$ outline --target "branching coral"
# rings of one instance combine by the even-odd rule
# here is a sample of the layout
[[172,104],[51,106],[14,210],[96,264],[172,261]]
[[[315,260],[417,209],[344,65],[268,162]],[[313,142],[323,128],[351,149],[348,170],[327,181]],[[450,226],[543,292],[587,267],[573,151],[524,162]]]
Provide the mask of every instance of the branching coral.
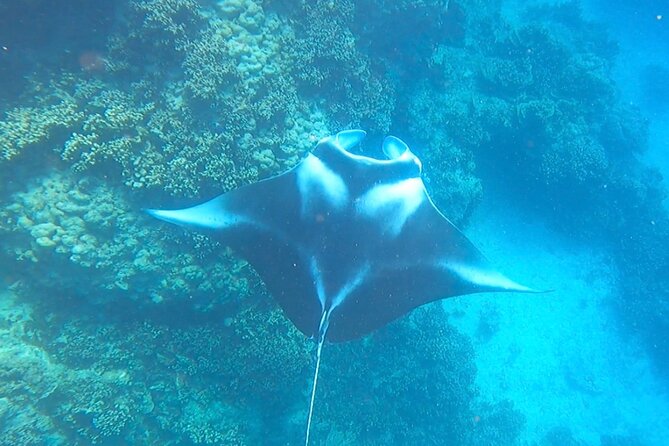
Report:
[[29,318],[29,310],[16,306],[6,305],[11,301],[9,295],[3,292],[2,298],[4,302],[0,322],[0,420],[2,420],[2,435],[0,435],[0,445],[7,446],[18,444],[36,446],[42,443],[44,438],[51,436],[56,445],[65,445],[65,437],[55,434],[54,421],[40,411],[40,404],[58,388],[62,369],[51,364],[47,354],[35,345],[29,343],[19,331],[30,331],[31,321],[18,319],[12,316],[17,312],[22,313]]
[[[257,2],[247,0],[236,2],[226,2],[220,5],[220,17],[209,21],[207,28],[199,35],[184,43],[185,58],[183,64],[186,86],[195,97],[217,101],[223,90],[229,90],[232,85],[238,89],[231,92],[243,97],[252,103],[258,93],[263,96],[258,87],[261,82],[270,82],[277,90],[274,94],[290,94],[292,89],[293,102],[296,98],[294,88],[285,88],[279,82],[285,75],[288,62],[285,55],[288,51],[283,46],[292,30],[274,14],[266,14],[261,5]],[[289,96],[284,98],[285,103],[290,104]],[[283,106],[283,111],[290,111],[289,107]]]
[[[89,81],[76,84],[72,78],[62,87],[74,91],[65,101],[53,107],[29,109],[19,108],[9,111],[7,120],[0,122],[7,130],[4,156],[8,160],[14,157],[25,147],[31,145],[36,149],[27,154],[32,160],[60,145],[62,158],[80,172],[91,170],[101,176],[120,175],[127,186],[134,188],[160,188],[174,195],[193,196],[203,189],[221,192],[247,183],[258,178],[260,174],[267,175],[292,166],[314,144],[314,135],[318,139],[328,132],[323,117],[305,107],[296,108],[290,118],[281,118],[281,126],[256,127],[257,118],[241,119],[245,112],[239,110],[209,128],[195,119],[190,110],[184,109],[176,98],[169,98],[170,105],[156,103],[143,98],[150,95],[151,89],[144,83],[136,83],[127,91],[114,89],[99,81]],[[31,131],[20,138],[15,137],[22,127],[30,124],[27,118],[40,120],[38,124],[30,126]],[[271,108],[280,106],[261,103],[260,107]],[[250,132],[259,133],[256,138],[250,138]],[[67,94],[58,90],[59,95]]]
[[394,86],[388,77],[384,76],[381,66],[375,66],[372,61],[361,49],[352,30],[355,7],[352,1],[333,2],[326,0],[319,0],[315,2],[303,2],[292,12],[300,17],[307,16],[295,22],[295,36],[290,44],[292,64],[292,70],[300,81],[300,90],[307,92],[315,91],[309,96],[315,95],[319,101],[325,100],[333,119],[341,126],[360,125],[370,130],[387,131],[390,125],[391,114],[394,109]]
[[242,446],[249,444],[246,436],[242,431],[242,427],[238,421],[241,416],[234,408],[215,401],[206,401],[201,404],[191,400],[183,409],[183,416],[178,423],[178,429],[195,445],[219,445]]
[[481,70],[482,85],[487,93],[492,96],[499,96],[503,97],[515,95],[522,91],[526,91],[534,82],[532,71],[532,66],[527,58],[514,59],[490,58],[483,63]]
[[[45,342],[43,328],[37,321],[12,319],[12,328],[6,328],[7,317],[22,308],[11,301],[10,296],[3,295],[9,305],[3,307],[0,332],[1,345],[0,352],[0,386],[3,434],[0,438],[0,444],[38,445],[48,438],[53,445],[65,445],[73,435],[88,443],[96,443],[104,439],[120,436],[127,427],[129,421],[147,407],[140,402],[147,389],[133,387],[128,373],[123,370],[100,370],[68,367],[53,360],[48,350],[35,344]],[[29,332],[30,336],[21,335],[16,331]]]
[[408,110],[408,125],[414,135],[425,135],[416,149],[424,162],[426,182],[434,199],[452,220],[458,223],[464,221],[471,213],[482,196],[482,188],[479,178],[474,174],[475,164],[472,154],[472,148],[487,137],[470,104],[471,96],[467,97],[460,93],[433,95],[427,83],[416,87],[414,99]]
[[457,224],[463,223],[471,214],[478,204],[482,196],[482,187],[480,179],[474,174],[475,164],[470,154],[449,141],[448,137],[440,133],[436,133],[437,138],[432,141],[431,146],[423,148],[422,160],[425,164],[425,181],[431,195],[439,207]]
[[243,378],[236,380],[235,391],[239,399],[248,402],[254,400],[267,407],[285,406],[285,400],[301,395],[301,392],[294,392],[301,382],[300,378],[308,375],[307,371],[310,364],[312,345],[304,336],[295,329],[278,308],[273,305],[262,304],[242,311],[230,322],[235,334],[235,349],[228,352],[228,358],[234,369],[228,372],[240,373],[239,366],[243,365]]
[[578,135],[570,135],[558,139],[559,143],[543,151],[541,165],[543,180],[550,186],[557,187],[564,193],[565,187],[588,189],[605,182],[605,175],[609,164],[605,150],[600,143],[588,135],[582,134]]
[[[295,375],[290,382],[272,379],[294,371],[290,366],[285,373],[277,364],[283,364],[296,350],[275,344],[272,351],[236,336],[237,322],[233,322],[228,330],[216,320],[202,326],[181,328],[147,322],[111,322],[107,320],[93,321],[69,315],[66,326],[40,321],[33,326],[51,357],[51,368],[39,370],[44,379],[57,379],[58,385],[51,388],[44,398],[43,412],[55,425],[48,428],[69,438],[92,443],[125,441],[130,442],[146,441],[172,445],[185,444],[257,444],[261,427],[250,410],[264,404],[261,395],[273,397],[283,404],[282,395],[299,399],[301,392],[289,393],[294,387]],[[270,369],[262,371],[268,374],[267,390],[259,393],[248,376],[255,362],[275,361]],[[269,336],[275,331],[274,325],[288,327],[286,320],[266,323],[261,317],[243,330],[256,330],[258,335],[265,333]],[[257,361],[239,362],[239,354],[249,356]],[[193,315],[185,313],[181,317],[194,324]],[[10,367],[17,367],[16,362],[9,362]],[[284,384],[286,392],[277,391]],[[249,382],[240,386],[235,382]],[[260,355],[270,355],[266,360]]]
[[[422,67],[433,51],[435,40],[443,44],[461,46],[465,37],[467,17],[462,5],[466,4],[472,10],[480,9],[470,2],[435,0],[397,0],[393,1],[383,0],[357,0],[355,4],[355,35],[360,36],[371,49],[371,53],[383,58],[401,70],[406,70],[408,65],[414,68]],[[413,76],[412,70],[407,70],[408,80]]]
[[88,86],[87,91],[80,100],[87,101],[85,118],[82,123],[81,130],[72,134],[65,143],[62,152],[62,156],[64,160],[73,162],[73,167],[78,170],[83,170],[100,162],[107,159],[112,159],[119,163],[126,173],[132,166],[133,152],[141,148],[142,137],[147,132],[145,123],[154,107],[153,103],[137,104],[132,95],[116,90],[107,90],[105,85],[101,83],[95,83]]
[[[628,107],[612,106],[618,102],[610,78],[612,47],[570,6],[547,7],[542,16],[547,18],[515,27],[504,23],[494,27],[477,24],[475,16],[468,23],[480,32],[472,35],[463,49],[442,45],[431,59],[434,69],[445,88],[441,94],[435,94],[433,86],[414,88],[407,116],[409,123],[427,117],[428,123],[420,133],[446,136],[486,171],[522,190],[532,203],[543,202],[561,226],[566,220],[585,229],[594,219],[584,217],[589,211],[609,228],[614,228],[618,211],[607,211],[611,206],[609,187],[617,182],[622,164],[637,163],[632,158],[646,139],[643,123],[636,112]],[[475,76],[466,75],[467,69],[454,69],[459,66],[477,67]],[[565,21],[580,23],[566,30]],[[584,208],[580,206],[585,200],[590,204]],[[505,176],[495,175],[504,170]]]
[[188,32],[188,28],[199,18],[202,18],[199,6],[196,0],[134,0],[130,2],[133,8],[143,15],[143,27],[146,29],[151,29],[167,33],[177,37],[181,37]]
[[85,115],[82,111],[78,110],[76,100],[73,96],[53,82],[50,86],[38,84],[33,85],[36,90],[45,90],[47,94],[39,96],[34,106],[29,107],[21,106],[8,110],[0,123],[0,164],[12,159],[30,148],[43,143],[53,137],[59,132],[66,132],[68,128],[75,126],[83,120]]
[[[121,85],[94,79],[85,80],[66,75],[56,91],[46,96],[59,98],[61,102],[38,100],[34,107],[11,108],[2,122],[7,140],[3,146],[3,157],[10,160],[26,145],[34,145],[41,151],[61,146],[61,157],[79,171],[91,169],[101,175],[120,174],[126,185],[135,188],[160,188],[174,195],[191,196],[207,191],[223,191],[291,167],[317,139],[328,133],[334,113],[340,123],[358,123],[362,120],[374,121],[377,128],[388,128],[393,96],[386,78],[373,71],[369,61],[356,47],[351,37],[342,47],[339,33],[322,34],[317,27],[327,21],[352,36],[346,27],[352,13],[352,5],[342,6],[337,20],[332,20],[328,4],[304,6],[318,23],[310,23],[308,29],[295,31],[287,20],[252,0],[225,3],[208,9],[186,0],[168,2],[135,1],[125,11],[127,33],[110,37],[110,52],[105,62],[108,69],[137,81]],[[301,68],[323,73],[328,83],[325,108],[310,103],[311,97],[297,95]],[[158,67],[171,60],[171,66],[157,70],[138,71],[140,66],[150,67],[153,59]],[[31,133],[16,136],[31,121]],[[148,45],[157,48],[154,53],[140,53]],[[163,77],[176,69],[179,76]],[[161,57],[166,51],[172,51],[171,57]]]
[[51,404],[60,404],[54,415],[66,431],[76,432],[81,437],[93,443],[97,443],[110,438],[122,438],[129,430],[131,420],[141,414],[143,406],[141,399],[146,389],[133,388],[131,378],[126,370],[108,370],[101,373],[92,369],[82,369],[80,370],[69,370],[64,374],[61,386],[50,396]]
[[[3,427],[0,444],[40,445],[47,437],[53,445],[140,443],[177,445],[188,442],[196,444],[256,444],[250,438],[253,422],[242,422],[249,414],[221,400],[219,376],[204,373],[193,380],[194,389],[184,389],[185,383],[171,369],[172,363],[165,356],[171,354],[182,356],[195,355],[203,353],[179,339],[184,331],[143,323],[119,325],[101,321],[94,322],[67,315],[49,313],[54,308],[50,305],[33,316],[8,296],[2,295],[4,304],[0,317],[1,396],[0,405]],[[201,331],[201,339],[191,333],[190,339],[206,346],[212,331]],[[60,322],[65,315],[69,321],[63,329],[54,317]],[[220,329],[213,339],[212,350],[220,336]],[[163,343],[162,349],[154,349],[157,342]],[[190,356],[196,362],[200,356]],[[156,421],[162,429],[154,428]],[[32,344],[39,340],[40,347]],[[91,357],[91,348],[96,351]]]

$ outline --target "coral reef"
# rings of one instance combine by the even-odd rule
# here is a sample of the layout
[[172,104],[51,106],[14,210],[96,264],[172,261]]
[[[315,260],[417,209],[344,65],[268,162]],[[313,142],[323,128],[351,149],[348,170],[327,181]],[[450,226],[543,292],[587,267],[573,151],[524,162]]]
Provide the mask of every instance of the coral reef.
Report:
[[[147,228],[143,223],[145,217],[125,199],[124,194],[97,179],[88,177],[79,178],[63,173],[55,173],[32,181],[26,190],[14,194],[0,212],[0,233],[3,239],[2,255],[11,262],[20,262],[17,275],[38,290],[51,288],[56,282],[60,290],[95,299],[100,294],[99,302],[111,301],[115,297],[125,296],[136,300],[138,304],[161,303],[181,300],[186,296],[195,297],[193,303],[205,309],[223,301],[240,299],[249,293],[248,279],[240,275],[245,266],[224,256],[212,253],[211,242],[202,242],[195,253],[170,248],[178,239],[162,239],[160,234]],[[167,257],[164,252],[175,252]],[[209,262],[214,256],[216,262]],[[220,291],[227,289],[230,293]]]
[[18,444],[36,446],[42,444],[44,439],[49,438],[56,444],[65,444],[64,438],[57,435],[53,420],[43,414],[38,405],[59,387],[60,369],[51,365],[47,356],[43,351],[28,341],[31,332],[32,310],[27,306],[15,302],[7,291],[3,290],[0,296],[1,311],[0,322],[0,392],[0,423],[2,430],[0,437],[0,445],[5,446]]
[[32,87],[38,91],[44,89],[48,93],[38,96],[33,107],[20,106],[6,111],[2,121],[0,121],[0,163],[11,160],[33,146],[43,143],[53,137],[58,133],[64,133],[67,129],[80,123],[84,118],[85,114],[78,110],[75,98],[56,84],[46,85],[36,84]]
[[[496,27],[490,27],[491,8],[475,12],[467,8],[467,26],[475,30],[460,47],[443,41],[432,54],[424,81],[411,84],[404,93],[411,99],[400,103],[399,121],[415,135],[426,140],[426,177],[438,185],[433,192],[437,201],[457,223],[463,221],[479,201],[485,186],[480,177],[488,178],[494,188],[501,184],[527,198],[527,207],[540,210],[560,228],[570,227],[584,237],[617,238],[621,212],[628,204],[612,204],[616,192],[628,197],[645,182],[642,174],[634,185],[624,179],[631,166],[640,166],[634,156],[642,151],[647,139],[646,126],[638,111],[619,102],[611,80],[611,70],[616,50],[603,32],[583,19],[578,9],[563,5],[542,9],[541,19],[515,25],[503,21]],[[434,177],[434,170],[448,172],[444,178]]]
[[421,138],[415,149],[425,165],[425,181],[431,195],[439,207],[457,224],[463,223],[475,208],[482,195],[482,188],[480,180],[475,174],[476,167],[471,151],[467,150],[471,144],[478,144],[480,138],[485,138],[486,134],[478,123],[468,117],[467,99],[454,94],[446,94],[436,97],[431,92],[431,87],[425,83],[420,86],[414,94],[414,99],[408,110],[407,123],[411,133]]
[[[105,60],[107,69],[116,76],[138,79],[121,85],[105,75],[87,78],[64,73],[57,84],[46,86],[33,82],[21,102],[35,105],[9,108],[0,122],[3,161],[8,162],[30,146],[32,157],[59,146],[62,159],[79,171],[92,170],[99,176],[120,175],[127,187],[158,189],[177,196],[192,196],[230,189],[293,166],[315,141],[329,133],[327,118],[315,107],[297,96],[284,46],[290,43],[290,29],[273,14],[266,17],[261,6],[254,2],[227,3],[220,11],[209,11],[220,15],[219,19],[204,20],[205,11],[192,1],[173,1],[151,6],[156,2],[132,2],[126,14],[127,33],[111,35],[109,56]],[[156,73],[150,65],[153,60],[158,64],[166,60],[181,62]],[[158,77],[177,69],[182,73],[177,80]],[[145,54],[149,41],[156,53]],[[155,39],[157,31],[171,38]],[[173,52],[172,57],[163,57],[167,48]],[[138,67],[146,67],[147,72],[138,72]],[[46,89],[47,95],[37,93]]]
[[[51,444],[117,444],[121,443],[168,444],[224,444],[237,445],[252,444],[248,426],[241,425],[243,414],[240,409],[221,401],[216,388],[217,378],[207,382],[196,392],[184,392],[184,372],[175,367],[176,361],[165,356],[166,352],[195,361],[199,359],[192,348],[186,349],[180,338],[181,330],[170,331],[147,323],[117,324],[69,315],[65,325],[56,325],[62,316],[53,313],[53,304],[42,305],[39,314],[33,314],[12,301],[9,308],[3,308],[3,318],[0,330],[2,366],[0,371],[2,387],[1,415],[4,427],[0,444],[38,445],[48,438]],[[165,341],[166,348],[163,353],[156,352],[151,343]],[[208,336],[211,331],[201,331],[200,336]],[[3,302],[11,298],[3,295]]]
[[[147,444],[255,444],[283,423],[284,436],[297,440],[303,433],[303,415],[311,373],[313,344],[297,332],[266,295],[250,298],[240,311],[221,322],[218,318],[199,320],[196,314],[181,311],[180,324],[142,321],[141,308],[136,320],[91,313],[97,306],[93,302],[63,314],[61,301],[44,301],[37,295],[29,311],[14,302],[1,313],[8,320],[0,326],[4,404],[2,415],[11,435],[5,438],[23,444],[39,444],[35,439],[46,433],[59,440],[53,444],[81,443],[88,444],[143,441]],[[317,435],[331,439],[343,436],[367,444],[385,444],[389,441],[430,441],[435,438],[450,438],[454,444],[471,444],[471,438],[486,439],[487,444],[511,444],[523,419],[509,406],[469,405],[475,395],[473,353],[470,342],[443,322],[444,313],[435,304],[362,343],[328,345],[318,402]],[[295,408],[297,419],[287,419]],[[352,392],[357,398],[344,398]]]
[[318,103],[324,102],[333,121],[339,127],[363,127],[373,131],[386,132],[390,126],[391,114],[394,108],[394,85],[388,77],[383,75],[382,67],[373,65],[371,58],[361,49],[361,44],[354,33],[356,4],[349,0],[334,2],[326,0],[318,0],[313,2],[303,1],[287,7],[296,18],[294,36],[291,42],[291,60],[300,91],[304,91],[311,97],[315,97]]
[[[316,422],[316,435],[326,438],[331,430],[344,431],[356,437],[355,444],[429,444],[436,441],[459,445],[476,444],[502,445],[513,444],[525,421],[510,405],[473,407],[472,401],[476,398],[474,353],[471,343],[445,322],[445,313],[438,304],[416,309],[410,316],[383,329],[365,342],[330,346],[324,353],[319,413],[320,422]],[[348,399],[341,399],[342,394],[353,395]]]

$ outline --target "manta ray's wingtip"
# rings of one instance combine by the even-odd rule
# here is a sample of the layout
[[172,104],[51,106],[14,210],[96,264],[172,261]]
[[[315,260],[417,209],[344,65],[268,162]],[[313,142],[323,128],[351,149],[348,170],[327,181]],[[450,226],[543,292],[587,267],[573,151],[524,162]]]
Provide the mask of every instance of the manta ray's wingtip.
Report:
[[464,263],[452,262],[448,262],[448,269],[454,273],[476,290],[475,292],[507,292],[537,294],[545,293],[553,290],[543,290],[532,288],[515,281],[499,271],[485,266],[468,265]]
[[183,219],[179,218],[178,217],[177,211],[146,208],[141,210],[148,215],[159,220],[171,223],[178,224],[183,224]]
[[549,293],[555,291],[554,289],[539,289],[527,286],[520,283],[516,282],[511,279],[507,278],[506,276],[502,276],[506,282],[504,286],[499,290],[505,292],[510,292],[530,294],[544,294]]
[[159,215],[160,215],[161,210],[157,209],[147,208],[142,208],[141,211],[146,214],[152,217],[159,219],[161,219]]
[[238,219],[236,216],[228,214],[221,206],[221,196],[195,206],[179,209],[170,210],[158,209],[144,209],[145,213],[159,220],[185,227],[208,230],[222,229],[236,223]]

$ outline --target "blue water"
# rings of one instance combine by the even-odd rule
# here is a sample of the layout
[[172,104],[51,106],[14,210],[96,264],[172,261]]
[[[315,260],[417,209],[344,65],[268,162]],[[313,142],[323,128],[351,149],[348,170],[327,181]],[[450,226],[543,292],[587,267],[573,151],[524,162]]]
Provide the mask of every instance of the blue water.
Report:
[[297,165],[321,138],[349,128],[364,128],[369,134],[359,153],[380,158],[379,142],[389,133],[402,138],[421,159],[425,184],[436,205],[507,276],[550,293],[531,295],[500,293],[454,297],[427,305],[360,340],[324,346],[311,435],[311,445],[376,445],[663,446],[669,443],[669,228],[666,178],[669,173],[669,4],[665,1],[484,2],[479,0],[380,1],[134,0],[98,3],[79,0],[56,6],[44,1],[0,2],[0,421],[0,445],[303,445],[316,348],[284,315],[253,268],[215,240],[149,220],[142,208],[185,206],[283,172]]

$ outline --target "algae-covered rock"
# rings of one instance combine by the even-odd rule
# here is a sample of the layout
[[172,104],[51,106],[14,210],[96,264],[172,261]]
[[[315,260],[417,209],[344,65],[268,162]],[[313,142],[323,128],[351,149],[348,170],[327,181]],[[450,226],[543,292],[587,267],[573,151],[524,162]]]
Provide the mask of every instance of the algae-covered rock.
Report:
[[[196,295],[195,301],[203,310],[219,302],[239,299],[248,292],[247,278],[239,276],[244,264],[232,260],[209,242],[199,241],[210,246],[191,250],[170,248],[177,239],[163,238],[157,227],[148,226],[148,218],[120,192],[93,178],[78,178],[71,174],[55,173],[32,181],[26,189],[13,195],[0,212],[3,256],[24,265],[16,272],[35,289],[52,289],[55,283],[60,291],[81,295],[100,302],[109,301],[112,296],[126,296],[146,305],[151,296],[160,296],[159,302],[184,299]],[[228,281],[234,292],[229,294],[222,288]]]

